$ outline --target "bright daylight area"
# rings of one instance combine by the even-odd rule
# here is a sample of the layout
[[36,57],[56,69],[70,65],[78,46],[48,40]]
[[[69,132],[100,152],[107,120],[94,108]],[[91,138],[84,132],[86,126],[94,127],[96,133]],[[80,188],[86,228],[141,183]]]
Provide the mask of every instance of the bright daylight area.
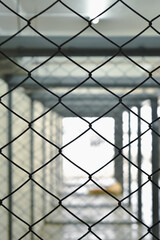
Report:
[[[108,162],[113,159],[114,155],[115,134],[114,127],[114,119],[110,117],[99,118],[86,118],[83,120],[79,118],[63,118],[63,138],[64,154],[75,163],[83,169],[89,172],[90,174],[101,168],[103,166]],[[141,140],[142,148],[143,168],[151,174],[151,154],[152,150],[151,137],[151,132],[149,132],[143,136]],[[64,177],[74,180],[72,179],[83,177],[84,173],[64,159],[63,164]],[[114,178],[114,161],[110,161],[112,162],[103,170],[98,173],[98,176],[105,179],[107,184],[107,179]],[[123,147],[129,142],[128,135],[129,128],[128,123],[128,113],[124,111],[123,118]],[[133,114],[131,114],[131,126],[132,130],[131,135],[131,141],[137,138],[137,123],[138,125],[137,117]],[[149,122],[151,121],[151,109],[146,102],[141,109],[141,116]],[[132,156],[135,162],[137,158],[137,142],[132,144]],[[143,122],[141,127],[141,131],[144,132],[148,128],[147,124]],[[93,124],[92,126],[95,131],[91,130],[88,126],[88,122]],[[127,155],[128,151],[127,145],[123,150]],[[137,109],[133,106],[133,110],[137,114]],[[135,180],[137,178],[135,170]]]
[[[96,118],[85,118],[89,122],[93,122],[93,128],[98,134],[91,130],[88,129],[88,124],[84,121],[78,118],[64,118],[63,123],[63,146],[79,136],[79,138],[69,145],[66,149],[66,151],[64,147],[64,154],[75,163],[79,166],[87,171],[91,174],[106,164],[106,162],[112,159],[114,154],[113,146],[110,144],[114,144],[114,119],[105,117],[96,121]],[[70,164],[64,159],[63,164],[64,176],[67,178],[72,178],[72,180],[78,177],[83,177],[84,173],[75,167],[74,165]],[[105,171],[101,171],[98,175],[106,179],[113,176],[113,162],[107,167]],[[86,132],[87,129],[89,130]]]

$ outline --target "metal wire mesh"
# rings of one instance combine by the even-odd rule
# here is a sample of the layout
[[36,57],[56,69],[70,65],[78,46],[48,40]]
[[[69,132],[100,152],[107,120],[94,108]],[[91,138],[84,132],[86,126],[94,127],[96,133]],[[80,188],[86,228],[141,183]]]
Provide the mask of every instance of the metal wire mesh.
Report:
[[[0,65],[1,69],[0,92],[0,131],[1,135],[0,146],[0,231],[2,239],[16,240],[21,239],[62,239],[66,240],[87,239],[134,239],[160,239],[159,232],[159,106],[159,55],[160,51],[159,42],[159,11],[160,3],[156,1],[152,11],[145,11],[145,7],[149,2],[141,4],[137,1],[98,1],[100,7],[98,11],[89,17],[76,2],[68,0],[26,2],[17,0],[12,2],[8,1],[0,1],[0,18],[3,19],[7,13],[8,20],[1,23],[3,34],[0,38]],[[117,195],[106,186],[110,174],[121,190]],[[118,13],[112,24],[103,22],[103,17],[109,16]],[[65,118],[69,118],[68,133],[66,141],[64,137],[65,133],[64,122]],[[88,0],[89,10],[95,8],[97,1],[92,2]],[[84,149],[88,147],[88,138],[93,150],[87,154]],[[75,20],[70,22],[65,19],[66,15]],[[58,23],[51,17],[58,16]],[[110,118],[113,124],[106,126]],[[120,28],[123,34],[117,37]],[[152,42],[148,36],[154,35]],[[112,138],[108,133],[112,128]],[[106,159],[100,159],[103,153]],[[94,24],[100,20],[102,24]],[[73,172],[70,177],[68,171]],[[128,37],[122,37],[127,33]],[[96,147],[102,144],[101,148]]]

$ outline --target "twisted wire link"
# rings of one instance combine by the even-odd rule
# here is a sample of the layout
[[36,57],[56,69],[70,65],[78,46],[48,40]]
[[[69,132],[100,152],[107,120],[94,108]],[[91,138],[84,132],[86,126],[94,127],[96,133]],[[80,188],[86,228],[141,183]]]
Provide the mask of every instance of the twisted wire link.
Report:
[[[149,183],[152,183],[155,187],[159,189],[159,185],[153,181],[154,175],[158,173],[160,169],[156,169],[150,175],[146,172],[123,153],[123,150],[140,139],[145,134],[149,131],[153,132],[158,138],[160,135],[154,128],[154,124],[158,122],[160,118],[154,119],[150,122],[132,110],[132,108],[125,103],[125,99],[130,95],[135,93],[137,89],[144,86],[150,78],[158,87],[160,84],[153,75],[160,67],[159,66],[150,71],[144,67],[131,57],[126,54],[125,47],[127,46],[144,33],[151,28],[158,36],[160,32],[152,25],[160,16],[160,15],[156,16],[150,20],[141,14],[123,0],[114,1],[111,5],[93,18],[89,19],[85,17],[62,0],[57,0],[47,7],[32,17],[28,19],[21,14],[12,9],[5,1],[0,1],[0,4],[16,16],[26,23],[23,27],[0,43],[0,54],[15,66],[24,71],[26,75],[17,85],[12,87],[0,96],[0,104],[12,114],[20,119],[26,124],[26,128],[0,148],[0,153],[6,161],[25,174],[25,178],[22,183],[5,196],[2,197],[0,201],[0,206],[12,215],[19,221],[26,225],[28,229],[21,237],[20,235],[18,239],[23,239],[31,233],[39,239],[43,239],[37,231],[33,229],[36,226],[61,207],[79,222],[88,228],[81,236],[81,232],[78,239],[83,239],[91,233],[96,239],[101,239],[93,228],[118,210],[121,209],[137,222],[146,228],[146,232],[138,239],[143,239],[150,234],[156,239],[158,239],[152,230],[155,227],[160,223],[159,221],[149,226],[130,211],[125,206],[124,202],[136,193],[138,193],[143,187]],[[106,163],[95,171],[91,173],[71,160],[63,151],[74,142],[84,136],[88,131],[92,131],[99,137],[119,152]],[[144,182],[133,191],[122,198],[121,200],[105,189],[94,179],[94,176],[111,163],[112,163],[119,157],[123,157],[128,163],[146,176],[147,180]],[[124,6],[138,17],[146,22],[147,26],[138,33],[122,44],[120,45],[108,37],[106,36],[93,25],[93,21],[119,4]],[[127,143],[121,147],[117,146],[105,137],[101,135],[98,131],[94,129],[94,124],[104,117],[119,107],[122,107],[139,119],[149,127]],[[116,50],[114,54],[90,71],[64,52],[64,47],[69,43],[77,38],[88,29],[92,29],[96,34],[114,46]],[[33,29],[33,32],[56,48],[52,54],[35,67],[30,70],[23,66],[15,60],[8,56],[3,49],[6,44],[27,29],[28,28]],[[92,224],[89,223],[76,214],[65,205],[65,200],[68,199],[76,193],[90,182],[94,184],[106,194],[110,196],[117,204],[115,207]],[[60,44],[58,44],[41,32],[32,26],[32,22],[37,19],[49,10],[59,4],[81,19],[87,24],[81,30]],[[37,129],[34,124],[41,120],[58,107],[58,106],[62,106],[74,115],[79,118],[84,122],[88,124],[88,127],[81,133],[62,146],[59,146],[56,141],[51,140]],[[146,75],[143,80],[121,96],[99,82],[94,74],[104,66],[120,55],[122,56],[145,73]],[[61,198],[48,189],[41,183],[39,183],[34,177],[42,170],[43,170],[52,163],[53,164],[56,160],[60,156],[73,165],[86,175],[86,180],[73,190],[72,190]],[[25,220],[15,212],[4,204],[4,201],[12,197],[21,189],[28,184],[30,183],[42,190],[53,199],[57,201],[57,205],[34,222],[30,223]],[[36,135],[45,142],[56,149],[58,153],[51,157],[44,163],[31,172],[27,170],[21,165],[12,160],[12,158],[3,153],[4,150],[29,132]],[[116,99],[116,103],[91,122],[79,114],[76,109],[73,109],[65,103],[65,97],[70,96],[75,90],[79,90],[84,84],[90,80],[107,93]],[[52,60],[59,55],[63,56],[68,61],[83,71],[87,75],[80,80],[82,81],[61,95],[60,95],[53,89],[47,87],[36,79],[35,72],[47,64],[51,60]],[[6,96],[13,94],[15,90],[27,83],[30,79],[38,87],[45,92],[57,98],[57,102],[34,118],[30,121],[3,102]]]

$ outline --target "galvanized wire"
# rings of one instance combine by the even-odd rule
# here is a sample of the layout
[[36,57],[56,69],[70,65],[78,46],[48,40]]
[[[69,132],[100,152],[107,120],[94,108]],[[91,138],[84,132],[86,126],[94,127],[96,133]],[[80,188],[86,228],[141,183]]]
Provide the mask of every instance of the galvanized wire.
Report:
[[[120,45],[118,44],[98,30],[93,24],[94,19],[89,19],[74,10],[70,5],[63,1],[57,0],[37,14],[29,19],[25,18],[22,14],[18,13],[14,10],[4,1],[0,1],[0,4],[13,14],[25,22],[25,26],[2,42],[0,44],[1,49],[0,54],[10,62],[25,72],[26,77],[15,86],[10,88],[2,93],[0,99],[0,106],[7,110],[11,115],[16,117],[22,121],[26,127],[15,136],[10,135],[11,139],[5,143],[1,143],[0,152],[1,156],[7,161],[11,168],[10,172],[14,166],[24,173],[24,179],[15,189],[10,185],[10,190],[7,194],[1,195],[0,206],[3,210],[7,211],[11,220],[14,218],[25,225],[28,230],[23,233],[18,239],[24,239],[32,234],[31,238],[43,239],[38,231],[34,230],[39,223],[45,220],[54,212],[61,208],[73,216],[74,219],[89,229],[83,234],[79,233],[78,239],[83,239],[91,233],[97,239],[103,239],[94,231],[94,227],[100,224],[110,216],[119,209],[123,209],[132,219],[146,228],[145,233],[138,239],[145,239],[148,235],[152,235],[154,239],[159,239],[159,234],[152,229],[158,226],[160,222],[159,218],[153,224],[149,226],[141,219],[140,219],[126,207],[124,202],[131,197],[149,183],[159,190],[159,185],[154,179],[155,174],[159,173],[159,165],[150,175],[125,155],[122,151],[133,143],[137,141],[150,130],[158,138],[160,135],[158,131],[154,126],[158,123],[160,118],[158,116],[150,122],[138,114],[134,112],[130,106],[124,100],[130,95],[145,84],[150,79],[156,83],[158,88],[160,83],[153,75],[159,66],[150,71],[145,68],[131,57],[126,54],[125,47],[134,41],[150,28],[159,35],[159,31],[153,26],[153,22],[157,20],[160,16],[156,16],[150,20],[141,14],[124,1],[120,0],[116,1],[96,17],[100,16],[108,11],[118,4],[122,4],[138,17],[142,19],[146,22],[147,26],[126,42]],[[65,155],[64,150],[71,144],[86,134],[88,131],[92,131],[103,140],[111,145],[117,150],[117,154],[104,165],[91,174],[88,171],[81,167]],[[90,71],[64,52],[63,47],[83,33],[88,29],[92,29],[97,34],[105,40],[109,42],[117,48],[116,52],[102,63]],[[10,41],[23,32],[26,28],[30,28],[39,36],[47,41],[55,47],[56,51],[35,67],[29,70],[10,57],[3,51],[3,47]],[[140,172],[147,176],[147,180],[140,185],[136,189],[120,199],[109,192],[100,185],[94,178],[95,175],[110,164],[115,161],[117,157],[123,157],[130,165],[135,167]],[[147,124],[148,128],[126,144],[120,147],[110,141],[94,129],[94,124],[102,118],[112,112],[121,106],[125,110],[134,115],[141,121]],[[86,26],[78,32],[59,45],[32,26],[32,22],[50,9],[57,5],[55,4],[60,4],[85,22]],[[89,223],[65,206],[65,200],[68,199],[89,183],[93,183],[105,193],[116,201],[117,205],[97,221],[93,223]],[[42,67],[59,55],[59,54],[85,72],[86,76],[82,81],[63,94],[59,96],[55,91],[50,89],[38,81],[34,75],[34,72]],[[101,88],[116,99],[116,103],[110,108],[91,122],[86,119],[65,103],[65,97],[70,95],[86,83],[90,79]],[[142,70],[146,75],[142,81],[123,95],[120,96],[112,90],[102,84],[94,77],[94,73],[120,55]],[[46,187],[43,182],[35,179],[35,176],[56,160],[60,156],[69,162],[85,174],[87,179],[81,184],[68,194],[62,197],[59,196]],[[68,143],[62,146],[48,136],[46,137],[44,132],[36,128],[35,124],[39,121],[43,120],[49,114],[57,108],[56,107],[61,105],[75,116],[79,118],[88,125],[85,131],[78,135]],[[20,164],[12,160],[12,154],[6,154],[6,148],[10,147],[17,141],[27,133],[34,134],[40,138],[44,144],[45,142],[55,149],[55,154],[45,162],[41,163],[34,169],[30,170],[25,168]],[[31,120],[26,118],[21,111],[19,114],[12,104],[8,105],[5,100],[9,96],[11,97],[16,90],[28,81],[30,79],[45,92],[56,98],[57,102],[48,109],[44,108],[37,116],[33,116]],[[56,201],[56,206],[46,212],[36,221],[33,217],[31,222],[26,221],[23,217],[16,213],[12,206],[17,204],[18,200],[13,201],[15,194],[25,187],[29,183],[33,184],[32,191],[34,191],[34,187],[38,187],[45,194],[49,195],[52,199]],[[10,223],[11,232],[16,231]],[[10,204],[6,205],[4,200],[8,200]],[[33,204],[32,211],[34,206]]]

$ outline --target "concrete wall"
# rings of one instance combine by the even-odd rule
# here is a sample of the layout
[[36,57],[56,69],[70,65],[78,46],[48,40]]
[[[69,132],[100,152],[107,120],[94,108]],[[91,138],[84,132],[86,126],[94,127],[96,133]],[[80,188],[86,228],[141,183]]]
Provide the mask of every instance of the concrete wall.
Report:
[[[5,157],[0,154],[0,199],[1,199],[5,198],[8,194],[8,181],[6,181],[8,178],[8,168],[9,162]],[[1,103],[0,106],[0,148],[1,148],[8,143],[8,125],[7,121],[8,117],[8,111]],[[1,205],[0,208],[0,238],[3,239],[7,239],[8,231],[8,213]],[[0,80],[0,96],[1,96],[8,91],[8,87],[7,84],[4,83],[4,81]],[[7,148],[6,146],[2,151],[3,154],[7,157],[8,157],[8,153]],[[8,99],[7,95],[6,97],[2,98],[2,102],[7,105]],[[3,200],[3,204],[7,207],[8,207],[8,199]]]
[[[2,202],[7,208],[9,205],[9,201],[13,213],[10,219],[12,224],[12,240],[17,240],[26,234],[26,239],[30,240],[37,239],[35,233],[39,234],[43,224],[47,219],[47,215],[52,216],[50,214],[58,202],[51,194],[58,196],[61,174],[61,164],[60,157],[55,157],[58,153],[58,147],[61,147],[61,118],[57,116],[57,114],[52,111],[48,111],[40,102],[31,100],[25,93],[23,88],[16,88],[9,94],[4,95],[8,90],[7,84],[2,80],[0,80],[0,93],[4,106],[0,103],[0,146],[2,149],[2,153],[0,156],[0,199],[7,198]],[[11,238],[10,236],[8,239],[9,227],[9,222],[8,211],[4,208],[0,206],[0,228],[1,238],[6,240]],[[33,225],[33,233],[29,232],[29,225]],[[12,193],[10,198],[8,197],[9,189],[9,185]],[[29,175],[31,172],[33,181],[29,180]],[[10,162],[7,158],[8,156],[11,161]],[[29,129],[30,123],[32,123]]]
[[[43,187],[44,177],[43,173],[44,173],[43,167],[42,169],[41,169],[44,159],[44,154],[43,147],[45,143],[44,139],[39,135],[43,135],[43,117],[39,117],[44,113],[44,108],[42,104],[36,101],[33,104],[33,119],[35,120],[33,124],[33,129],[37,132],[32,131],[33,137],[33,171],[35,171],[34,175],[33,173],[33,178],[36,182],[37,183],[33,183],[33,207],[34,205],[33,212],[34,210],[33,215],[34,222],[36,222],[40,220],[44,215],[44,205],[45,207],[44,198],[44,192],[41,186]],[[35,232],[39,231],[43,223],[43,219],[33,228]],[[40,186],[37,185],[39,184]]]
[[[19,189],[19,187],[28,180],[29,176],[25,171],[30,172],[31,156],[31,148],[30,144],[31,136],[31,132],[28,128],[28,122],[30,121],[31,113],[30,106],[31,102],[29,97],[25,95],[25,94],[22,88],[17,88],[19,89],[14,90],[12,94],[12,111],[13,111],[20,116],[12,115],[12,139],[18,138],[12,143],[12,159],[16,164],[25,170],[22,170],[12,164],[12,180],[13,184],[12,189],[15,190],[17,189],[19,190],[14,193],[12,199],[13,211],[18,217],[22,218],[25,222],[30,224],[31,214],[31,182],[27,182],[24,186]],[[28,227],[25,223],[14,217],[13,218],[13,239],[17,239],[21,236],[28,231]]]
[[[57,180],[57,176],[59,175],[57,165],[58,158],[56,156],[58,152],[58,148],[55,146],[60,146],[60,142],[58,142],[57,129],[57,124],[60,124],[61,121],[57,114],[50,111],[46,108],[38,101],[34,101],[33,106],[34,113],[33,116],[34,121],[32,126],[35,131],[32,131],[33,137],[33,167],[34,171],[33,178],[35,181],[33,184],[34,214],[33,212],[34,218],[34,223],[36,223],[34,230],[37,234],[40,231],[45,221],[48,221],[48,215],[52,217],[52,211],[54,207],[59,202],[54,198],[52,194],[58,195],[58,188],[60,184],[58,182],[58,186],[56,186]],[[61,132],[58,133],[61,134]]]

